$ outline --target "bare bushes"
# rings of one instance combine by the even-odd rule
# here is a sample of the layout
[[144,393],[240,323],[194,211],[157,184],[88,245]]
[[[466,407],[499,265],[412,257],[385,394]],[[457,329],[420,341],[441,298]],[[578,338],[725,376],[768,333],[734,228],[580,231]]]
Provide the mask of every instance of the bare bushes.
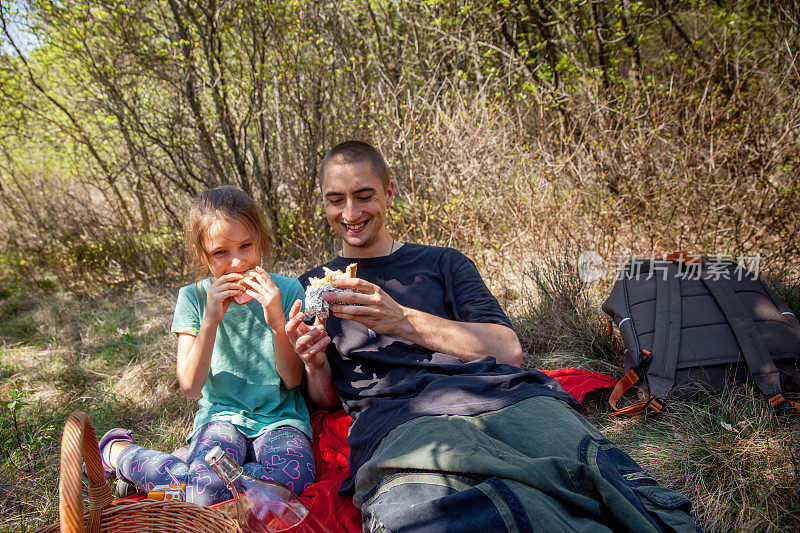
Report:
[[[184,273],[178,237],[184,204],[200,189],[231,182],[251,193],[269,214],[281,261],[315,263],[332,253],[334,239],[323,218],[314,174],[325,149],[346,138],[361,138],[382,147],[400,187],[391,222],[394,233],[407,240],[454,246],[467,252],[510,300],[514,280],[508,275],[551,248],[595,249],[607,259],[624,251],[648,254],[678,250],[737,255],[760,253],[790,264],[800,253],[800,103],[797,99],[797,31],[781,15],[747,2],[736,14],[729,7],[674,3],[522,3],[424,4],[386,2],[332,6],[307,3],[253,4],[252,10],[178,3],[162,11],[140,1],[145,18],[120,5],[106,12],[71,2],[48,10],[32,5],[31,30],[42,36],[43,53],[2,58],[17,92],[1,93],[0,103],[16,120],[2,124],[5,157],[0,198],[11,238],[8,253],[50,269],[81,286]],[[41,165],[26,165],[30,136],[41,140]]]
[[528,174],[531,166],[527,148],[503,102],[483,95],[474,96],[461,93],[456,86],[436,87],[439,96],[429,101],[427,91],[434,88],[423,88],[418,95],[407,100],[407,115],[412,117],[401,130],[392,133],[382,147],[393,165],[398,188],[398,199],[393,207],[392,228],[403,239],[434,244],[452,246],[463,251],[483,264],[492,267],[487,276],[495,277],[501,274],[500,267],[507,267],[514,245],[530,227],[519,219],[520,215],[512,206],[513,202],[526,203],[531,190],[519,191],[518,187]]
[[18,274],[36,279],[54,275],[64,287],[83,292],[108,284],[148,280],[161,280],[182,276],[187,269],[180,229],[159,222],[160,216],[142,225],[142,218],[131,212],[130,201],[119,191],[115,192],[72,176],[61,175],[43,169],[18,174],[6,183],[0,196],[0,207],[7,215],[2,223],[6,239],[2,257],[5,264]]
[[[796,33],[785,35],[781,45],[776,36],[783,27],[763,13],[743,13],[739,20],[715,19],[710,12],[689,11],[669,14],[673,32],[661,31],[643,43],[639,53],[653,60],[642,85],[627,85],[624,77],[606,89],[599,78],[581,75],[574,79],[575,96],[567,104],[568,114],[554,124],[532,117],[542,132],[535,141],[548,158],[542,160],[536,174],[553,180],[557,204],[568,204],[568,224],[558,225],[570,240],[606,251],[626,248],[642,254],[684,249],[737,256],[760,253],[792,263],[800,251],[800,178],[797,172],[800,161],[800,104],[797,100],[797,76],[785,74],[797,71],[798,61],[789,44],[796,41]],[[691,48],[682,56],[682,23],[711,43],[708,49]]]
[[530,367],[553,367],[557,368],[569,366],[588,367],[599,371],[616,373],[622,359],[622,348],[618,338],[606,335],[607,321],[593,302],[596,297],[591,294],[588,286],[580,279],[575,263],[575,255],[550,252],[540,265],[532,263],[523,272],[522,297],[515,307],[514,326],[526,354],[524,365]]
[[[800,249],[800,191],[797,172],[800,117],[800,107],[793,97],[774,104],[780,113],[768,117],[763,114],[764,103],[780,97],[756,88],[737,97],[742,98],[736,104],[718,94],[701,105],[692,102],[690,93],[678,97],[662,94],[648,106],[633,109],[623,125],[612,131],[588,131],[574,132],[585,141],[561,148],[554,142],[541,147],[557,154],[551,163],[540,168],[541,175],[556,174],[556,202],[571,204],[570,217],[580,225],[562,226],[570,239],[579,242],[593,239],[593,245],[602,248],[626,247],[642,253],[684,249],[734,255],[759,253],[788,258],[796,257]],[[681,116],[689,106],[695,117]],[[637,121],[645,121],[647,126],[642,128]]]
[[[399,188],[392,219],[393,231],[408,240],[455,246],[476,259],[501,296],[515,281],[504,275],[551,249],[595,249],[608,261],[633,254],[663,254],[679,250],[734,257],[764,255],[772,265],[793,263],[800,253],[800,178],[797,146],[800,142],[800,101],[756,87],[737,96],[737,101],[718,95],[701,102],[687,89],[681,93],[654,89],[626,107],[610,98],[600,107],[616,117],[613,129],[596,115],[604,113],[588,103],[572,102],[573,129],[562,133],[563,125],[544,102],[530,96],[524,115],[516,103],[463,93],[453,86],[438,87],[439,101],[427,102],[424,91],[409,101],[409,116],[415,117],[381,145],[393,165]],[[763,102],[771,102],[783,112],[766,117]]]
[[[668,18],[637,14],[642,39],[634,52],[651,60],[635,76],[623,66],[632,49],[616,50],[623,61],[603,73],[592,67],[593,56],[562,35],[542,45],[560,47],[563,66],[558,72],[539,71],[541,84],[531,83],[521,66],[498,59],[500,43],[491,46],[470,36],[468,28],[441,30],[441,61],[452,60],[462,68],[477,61],[472,49],[485,50],[481,73],[469,70],[445,82],[435,76],[388,99],[381,110],[392,119],[378,125],[384,129],[382,148],[396,168],[401,200],[395,207],[395,229],[407,238],[458,247],[475,257],[502,293],[509,284],[502,272],[541,258],[542,249],[595,249],[607,260],[633,254],[661,254],[679,250],[739,257],[761,255],[774,264],[794,264],[800,252],[800,105],[796,96],[798,60],[791,47],[798,37],[777,19],[764,18],[756,9],[735,20],[702,10],[670,8]],[[554,95],[549,76],[559,81],[557,100]],[[571,13],[563,25],[580,24]]]
[[[417,162],[404,174],[422,184],[414,195],[441,202],[468,189],[467,205],[459,209],[449,225],[463,228],[461,242],[481,236],[481,247],[502,247],[505,256],[523,257],[552,245],[598,249],[606,258],[625,253],[648,254],[684,250],[733,256],[763,254],[775,261],[794,262],[800,250],[800,103],[797,99],[797,31],[779,14],[762,5],[748,4],[735,14],[727,10],[662,4],[621,9],[598,3],[571,10],[555,2],[500,7],[485,5],[464,10],[464,24],[449,24],[445,17],[430,38],[438,41],[442,50],[435,57],[460,69],[452,84],[430,77],[430,90],[419,90],[408,103],[407,125],[391,147],[404,153],[403,162]],[[550,24],[530,26],[539,17]],[[607,32],[592,43],[583,39]],[[446,220],[436,225],[443,230],[449,226]],[[422,175],[435,185],[430,191]],[[449,179],[433,179],[438,174],[447,174]],[[427,211],[416,211],[429,222]],[[492,224],[480,223],[488,214]],[[613,22],[616,38],[609,38]]]

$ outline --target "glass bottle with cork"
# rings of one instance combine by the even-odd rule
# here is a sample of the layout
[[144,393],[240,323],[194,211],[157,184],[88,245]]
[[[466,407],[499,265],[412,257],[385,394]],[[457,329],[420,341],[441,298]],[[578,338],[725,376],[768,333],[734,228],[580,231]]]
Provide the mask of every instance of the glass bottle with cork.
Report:
[[242,467],[217,445],[206,455],[205,460],[232,492],[240,525],[243,531],[257,533],[289,532],[293,533],[312,532],[327,532],[323,525],[311,515],[308,510],[292,491],[284,484],[274,481],[257,479],[244,472]]

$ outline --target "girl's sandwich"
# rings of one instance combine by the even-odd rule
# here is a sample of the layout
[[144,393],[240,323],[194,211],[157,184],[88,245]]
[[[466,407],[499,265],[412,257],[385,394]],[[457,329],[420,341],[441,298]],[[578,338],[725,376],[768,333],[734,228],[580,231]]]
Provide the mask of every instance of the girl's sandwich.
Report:
[[[255,269],[250,269],[243,274],[244,277],[240,280],[236,282],[246,290],[250,290],[252,288],[244,282],[246,279],[254,277],[256,272]],[[253,298],[245,292],[241,292],[233,298],[234,302],[241,305],[245,304],[252,300]]]

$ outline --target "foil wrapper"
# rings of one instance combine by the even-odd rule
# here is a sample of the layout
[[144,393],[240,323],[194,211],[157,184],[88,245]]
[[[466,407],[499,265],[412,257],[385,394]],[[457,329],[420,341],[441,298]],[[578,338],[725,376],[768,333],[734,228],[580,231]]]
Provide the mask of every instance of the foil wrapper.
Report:
[[308,317],[317,316],[321,319],[326,319],[329,315],[331,305],[322,298],[324,293],[333,292],[352,292],[334,288],[330,282],[319,287],[315,287],[307,286],[305,294],[305,315]]

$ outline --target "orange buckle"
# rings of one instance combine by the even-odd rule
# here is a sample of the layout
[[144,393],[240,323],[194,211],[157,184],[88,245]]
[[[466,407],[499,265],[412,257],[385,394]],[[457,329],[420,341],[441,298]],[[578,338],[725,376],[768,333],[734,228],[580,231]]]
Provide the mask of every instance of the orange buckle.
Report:
[[694,264],[698,264],[702,263],[702,256],[697,256],[691,255],[685,252],[675,252],[667,255],[665,260],[684,263]]
[[657,414],[661,412],[664,406],[664,400],[651,395],[648,400],[643,407],[643,412],[644,416],[648,416],[650,414]]
[[652,354],[649,350],[643,349],[638,359],[636,366],[632,367],[638,371],[636,372],[642,376],[646,376],[645,368],[648,367],[652,360]]
[[800,414],[800,406],[798,403],[788,400],[782,393],[778,393],[768,398],[768,401],[773,408],[780,414]]

